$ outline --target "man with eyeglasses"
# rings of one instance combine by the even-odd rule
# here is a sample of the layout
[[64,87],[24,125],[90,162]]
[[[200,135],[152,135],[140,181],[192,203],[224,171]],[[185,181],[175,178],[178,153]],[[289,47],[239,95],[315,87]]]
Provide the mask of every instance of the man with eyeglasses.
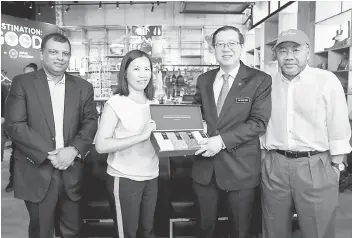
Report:
[[61,237],[80,238],[81,217],[80,213],[81,185],[83,177],[83,161],[94,138],[97,128],[97,113],[94,101],[94,93],[92,85],[85,80],[65,73],[69,63],[71,52],[71,46],[69,41],[65,36],[58,33],[46,35],[42,40],[41,49],[41,56],[43,68],[37,71],[14,77],[6,103],[5,118],[6,129],[10,137],[16,146],[13,152],[14,162],[14,196],[24,201],[29,214],[29,226],[28,233],[30,238],[52,238],[54,234],[54,220],[57,219]]
[[240,31],[234,26],[224,26],[214,32],[212,40],[212,47],[220,67],[200,75],[197,81],[196,92],[194,99],[195,103],[201,104],[202,113],[207,126],[207,131],[209,138],[196,153],[194,161],[192,174],[194,190],[196,194],[201,215],[197,221],[198,225],[197,238],[209,238],[213,237],[218,214],[219,195],[223,196],[227,199],[229,218],[229,226],[231,237],[236,238],[248,238],[255,196],[255,189],[260,183],[260,150],[259,135],[265,132],[271,114],[271,77],[263,72],[246,66],[240,60],[241,54],[243,50],[244,38]]
[[281,70],[273,79],[272,100],[272,113],[266,133],[260,140],[263,148],[262,183],[263,234],[265,238],[286,238],[291,237],[292,228],[292,211],[294,207],[298,216],[300,229],[304,238],[335,238],[335,230],[336,214],[338,203],[339,173],[344,169],[343,156],[351,151],[349,140],[351,136],[346,99],[343,88],[339,80],[332,72],[308,66],[311,45],[307,36],[303,31],[291,29],[280,34],[276,44],[273,49],[277,57],[278,64]]

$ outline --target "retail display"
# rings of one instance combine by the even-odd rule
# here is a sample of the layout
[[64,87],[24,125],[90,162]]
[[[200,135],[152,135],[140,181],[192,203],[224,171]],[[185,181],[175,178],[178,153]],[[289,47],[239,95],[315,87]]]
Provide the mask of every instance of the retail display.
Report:
[[323,69],[327,69],[327,65],[326,62],[323,62],[319,64],[318,63],[317,68]]
[[332,38],[335,42],[333,46],[329,48],[325,48],[324,50],[336,49],[345,47],[349,47],[350,45],[350,27],[350,21],[348,21],[348,34],[347,38],[344,39],[343,36],[343,30],[341,29],[336,31],[336,36]]
[[208,136],[203,130],[203,123],[200,109],[200,105],[151,105],[151,117],[156,123],[156,129],[152,134],[151,141],[159,157],[179,156],[194,155],[195,152],[201,148],[200,144],[207,140]]
[[349,68],[349,58],[347,53],[345,52],[343,52],[343,53],[340,64],[338,66],[337,70],[348,70]]
[[[351,16],[352,18],[351,9],[341,12],[336,12],[333,14],[326,13],[326,16],[315,23],[315,34],[316,36],[314,44],[315,57],[313,66],[317,65],[318,67],[325,66],[325,69],[331,71],[337,76],[341,83],[346,95],[346,99],[350,91],[351,85],[350,57],[351,45]],[[315,12],[322,11],[323,7],[318,6]],[[334,38],[325,37],[328,35],[332,35],[335,34]],[[348,100],[349,108],[351,105]]]
[[162,65],[163,81],[163,87],[165,92],[165,96],[164,101],[172,101],[180,103],[183,95],[194,95],[197,88],[195,88],[199,75],[205,72],[220,67],[217,65]]
[[[138,48],[147,51],[151,56],[153,64],[155,95],[160,102],[169,104],[180,103],[182,96],[195,93],[196,80],[200,74],[206,71],[208,66],[204,66],[205,59],[204,54],[210,51],[212,47],[205,47],[204,41],[211,45],[211,33],[214,29],[202,27],[150,26],[119,26],[77,27],[62,27],[72,43],[73,53],[68,72],[79,75],[93,84],[97,104],[101,104],[111,97],[117,85],[117,79],[122,58],[130,50]],[[197,62],[197,67],[193,67],[191,62]],[[174,65],[170,68],[163,65],[167,64]],[[185,67],[177,67],[182,62]],[[204,39],[205,34],[210,35]]]
[[[290,29],[300,29],[306,32],[311,40],[311,47],[312,51],[309,63],[310,66],[328,70],[334,73],[339,79],[345,91],[346,95],[352,92],[351,76],[350,65],[351,39],[351,28],[352,10],[346,4],[346,9],[342,1],[332,3],[339,11],[330,12],[323,3],[303,2],[297,1],[290,4],[269,16],[261,23],[246,33],[245,50],[245,61],[249,66],[257,68],[273,76],[279,72],[279,68],[272,48],[276,43],[278,35],[283,31]],[[314,22],[309,19],[319,19]]]
[[206,42],[207,43],[209,52],[213,53],[213,48],[211,47],[212,45],[212,37],[214,36],[210,35],[211,36],[207,35],[204,37],[204,39]]
[[337,30],[336,32],[336,36],[331,39],[335,41],[334,45],[328,48],[323,49],[326,50],[327,50],[341,47],[342,43],[342,38],[343,30]]

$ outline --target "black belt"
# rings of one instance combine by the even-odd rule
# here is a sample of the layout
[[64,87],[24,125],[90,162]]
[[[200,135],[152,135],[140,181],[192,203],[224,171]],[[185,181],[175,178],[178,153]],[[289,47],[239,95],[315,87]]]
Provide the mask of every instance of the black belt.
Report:
[[290,158],[294,158],[309,157],[315,155],[322,152],[318,151],[301,152],[290,151],[278,150],[274,150],[278,153],[285,156],[285,157]]

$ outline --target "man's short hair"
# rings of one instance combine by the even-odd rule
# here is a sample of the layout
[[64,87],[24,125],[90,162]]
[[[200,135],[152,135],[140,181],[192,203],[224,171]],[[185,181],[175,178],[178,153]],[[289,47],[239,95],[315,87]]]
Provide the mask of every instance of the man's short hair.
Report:
[[71,46],[70,42],[67,37],[59,33],[52,33],[47,35],[42,39],[41,48],[42,52],[46,46],[48,40],[53,39],[54,41],[63,43],[67,42],[69,45],[70,51],[71,53]]
[[236,32],[237,32],[239,40],[239,43],[242,44],[244,43],[244,37],[242,33],[241,33],[239,29],[233,26],[224,26],[219,28],[213,33],[212,40],[212,45],[215,46],[215,38],[218,33],[224,31],[232,30]]

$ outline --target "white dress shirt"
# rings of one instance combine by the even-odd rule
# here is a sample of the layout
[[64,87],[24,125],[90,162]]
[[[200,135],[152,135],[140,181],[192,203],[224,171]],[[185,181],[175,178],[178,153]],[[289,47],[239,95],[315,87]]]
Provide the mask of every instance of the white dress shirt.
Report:
[[316,68],[307,67],[296,77],[290,81],[279,73],[273,78],[271,95],[272,99],[272,111],[270,120],[265,134],[260,138],[262,147],[268,150],[273,150],[277,149],[281,150],[298,151],[302,152],[307,151],[329,151],[331,155],[336,155],[349,153],[351,149],[349,142],[351,135],[351,131],[349,123],[347,104],[342,86],[338,78],[332,72]]
[[56,149],[63,148],[64,148],[63,122],[64,118],[65,93],[65,74],[62,79],[59,82],[55,83],[52,79],[47,76],[48,82],[51,98],[53,114],[54,118],[55,128],[55,135]]
[[[223,77],[224,74],[227,74],[222,70],[221,66],[220,69],[217,74],[213,84],[213,88],[215,103],[216,105],[219,98],[221,90],[222,87],[224,82]],[[240,65],[239,63],[238,66],[228,73],[229,75],[228,81],[229,83],[229,88],[230,90],[236,77],[237,76]],[[226,147],[223,141],[221,136],[219,134],[219,139],[220,137],[222,145],[222,149],[225,149]],[[206,129],[206,126],[205,127]]]
[[[224,82],[223,77],[224,74],[226,74],[221,68],[220,69],[217,74],[213,84],[213,88],[214,94],[215,103],[216,105],[220,94],[220,92]],[[229,84],[229,88],[231,89],[231,87],[237,75],[240,65],[239,63],[238,66],[228,73],[230,76],[228,80]]]

